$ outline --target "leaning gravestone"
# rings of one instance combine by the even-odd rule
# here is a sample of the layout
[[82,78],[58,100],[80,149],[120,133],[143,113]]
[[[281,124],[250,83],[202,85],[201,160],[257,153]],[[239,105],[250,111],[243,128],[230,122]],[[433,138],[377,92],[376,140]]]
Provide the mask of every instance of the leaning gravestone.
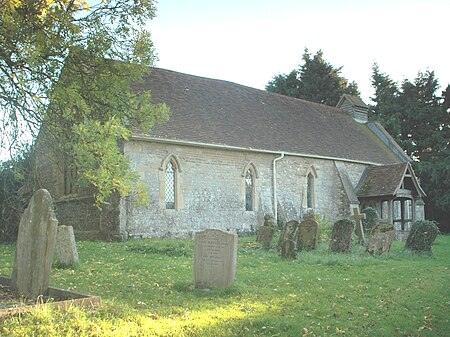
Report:
[[72,226],[58,226],[57,231],[57,237],[56,242],[55,253],[56,259],[58,264],[64,266],[71,266],[75,264],[79,263],[79,259],[76,245],[75,238]]
[[260,227],[258,231],[258,241],[261,242],[264,249],[269,249],[274,235],[277,229],[277,225],[274,219],[270,214],[266,214],[264,217],[265,220],[263,226]]
[[299,224],[298,236],[297,237],[297,251],[308,250],[312,250],[316,248],[318,242],[319,234],[319,224],[314,220],[305,220]]
[[295,247],[298,225],[298,221],[294,220],[290,220],[292,221],[287,222],[284,228],[283,232],[280,237],[279,246],[280,253],[282,258],[289,259],[295,259],[296,255],[295,251]]
[[344,253],[350,251],[351,243],[351,239],[354,227],[353,222],[348,219],[343,219],[338,221],[333,225],[331,237],[329,245],[329,251],[335,253]]
[[29,298],[36,298],[41,295],[44,295],[48,289],[53,256],[55,247],[55,242],[58,222],[55,217],[53,209],[53,202],[50,194],[46,189],[41,189],[35,192],[21,218],[19,226],[18,237],[16,247],[16,252],[11,280],[11,287],[12,289]]
[[413,252],[418,253],[424,253],[431,254],[432,252],[431,247],[437,236],[439,232],[437,225],[432,221],[424,220],[420,220],[413,223],[409,234],[406,240],[405,248]]
[[366,252],[377,255],[385,254],[389,253],[390,249],[391,249],[392,243],[395,237],[395,230],[393,224],[378,224],[373,226],[371,232],[369,241],[367,245]]
[[237,234],[232,233],[216,229],[208,229],[204,231],[195,233],[195,253],[194,262],[195,288],[205,289],[220,288],[230,286],[234,281],[235,277],[237,253],[237,244],[238,238]]

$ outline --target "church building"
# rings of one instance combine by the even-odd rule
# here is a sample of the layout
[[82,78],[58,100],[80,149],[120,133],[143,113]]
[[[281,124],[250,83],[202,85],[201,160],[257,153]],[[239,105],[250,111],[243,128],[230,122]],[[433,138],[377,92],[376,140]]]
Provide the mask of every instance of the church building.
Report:
[[368,106],[357,97],[344,95],[336,107],[332,107],[256,89],[225,81],[194,76],[157,68],[153,69],[139,86],[151,91],[153,103],[165,103],[171,108],[171,116],[167,124],[156,126],[148,132],[133,135],[129,141],[123,144],[123,152],[148,189],[150,203],[141,207],[128,198],[114,200],[100,211],[92,207],[92,198],[84,193],[78,193],[67,187],[67,175],[56,168],[46,169],[47,176],[42,180],[55,198],[59,223],[73,226],[78,235],[85,233],[119,239],[139,237],[190,237],[194,232],[209,228],[231,230],[241,233],[254,232],[263,222],[264,214],[271,214],[280,221],[301,220],[306,211],[311,210],[332,222],[350,215],[354,208],[374,207],[383,221],[393,223],[400,236],[409,229],[414,220],[424,219],[424,194],[410,164],[410,159],[381,125],[367,120]]

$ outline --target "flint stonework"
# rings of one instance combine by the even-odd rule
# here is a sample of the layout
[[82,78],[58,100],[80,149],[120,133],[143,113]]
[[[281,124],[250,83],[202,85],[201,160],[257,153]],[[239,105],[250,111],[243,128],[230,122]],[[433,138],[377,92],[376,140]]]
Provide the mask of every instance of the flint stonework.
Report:
[[226,287],[232,284],[235,279],[237,252],[237,244],[238,238],[237,234],[232,233],[216,229],[209,229],[195,234],[195,252],[194,263],[195,287],[201,289],[209,289]]
[[20,222],[11,282],[12,289],[29,298],[36,298],[41,295],[44,295],[48,289],[55,244],[58,222],[54,215],[52,198],[49,192],[44,189],[39,189],[32,197],[29,204],[21,218]]

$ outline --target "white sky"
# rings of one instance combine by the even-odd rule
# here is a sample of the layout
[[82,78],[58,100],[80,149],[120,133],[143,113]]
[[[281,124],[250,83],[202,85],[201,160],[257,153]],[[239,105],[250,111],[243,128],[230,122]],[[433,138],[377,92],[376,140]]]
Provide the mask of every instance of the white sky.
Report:
[[356,81],[366,103],[370,103],[373,92],[371,80],[373,62],[377,62],[381,71],[388,74],[393,80],[400,82],[405,78],[413,80],[419,71],[434,70],[442,88],[450,83],[449,29],[450,17],[450,0],[341,0],[166,0],[160,0],[157,4],[157,16],[149,25],[159,60],[155,66],[195,75],[225,80],[262,89],[274,75],[289,72],[299,66],[305,46],[313,55],[321,48],[324,53],[324,59],[336,67],[343,66],[342,75],[350,81]]

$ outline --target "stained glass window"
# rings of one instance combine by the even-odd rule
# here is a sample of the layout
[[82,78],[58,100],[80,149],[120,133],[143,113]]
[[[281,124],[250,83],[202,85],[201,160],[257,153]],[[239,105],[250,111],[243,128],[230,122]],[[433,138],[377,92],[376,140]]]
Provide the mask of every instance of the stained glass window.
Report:
[[175,192],[176,194],[175,187],[175,169],[173,164],[171,160],[167,165],[166,167],[165,174],[165,201],[166,209],[175,209]]

